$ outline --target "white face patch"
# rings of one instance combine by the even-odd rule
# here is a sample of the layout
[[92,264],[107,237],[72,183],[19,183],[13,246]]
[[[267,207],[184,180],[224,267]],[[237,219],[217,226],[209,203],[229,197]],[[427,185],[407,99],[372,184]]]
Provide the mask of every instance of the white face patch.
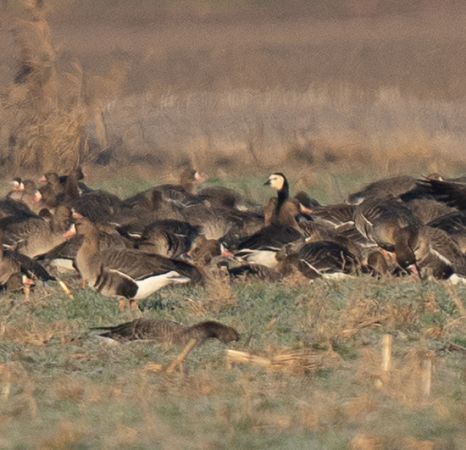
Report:
[[284,179],[281,175],[273,174],[269,176],[269,183],[272,188],[277,190],[281,190],[283,188],[284,184]]

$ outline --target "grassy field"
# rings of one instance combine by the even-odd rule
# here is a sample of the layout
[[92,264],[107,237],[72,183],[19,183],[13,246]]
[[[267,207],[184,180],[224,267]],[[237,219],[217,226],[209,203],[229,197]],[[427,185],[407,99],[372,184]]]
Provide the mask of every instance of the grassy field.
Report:
[[[230,348],[274,359],[272,366],[264,368],[249,364],[227,365],[224,345],[212,341],[191,353],[183,372],[170,375],[159,372],[157,364],[165,365],[177,355],[176,349],[167,349],[148,342],[111,345],[94,336],[88,327],[115,324],[132,316],[117,312],[117,304],[88,290],[77,291],[71,300],[54,287],[39,287],[28,304],[18,297],[2,297],[0,309],[1,350],[0,381],[0,448],[82,449],[101,448],[182,448],[373,449],[462,449],[466,439],[465,427],[466,363],[464,351],[454,351],[455,345],[466,347],[464,287],[452,287],[443,283],[363,278],[341,282],[290,280],[277,285],[215,282],[204,288],[167,289],[142,303],[143,317],[168,318],[190,324],[207,318],[224,321],[241,332],[241,340]],[[392,370],[382,371],[382,341],[385,334],[393,336]],[[426,386],[429,362],[433,367],[431,391]]]

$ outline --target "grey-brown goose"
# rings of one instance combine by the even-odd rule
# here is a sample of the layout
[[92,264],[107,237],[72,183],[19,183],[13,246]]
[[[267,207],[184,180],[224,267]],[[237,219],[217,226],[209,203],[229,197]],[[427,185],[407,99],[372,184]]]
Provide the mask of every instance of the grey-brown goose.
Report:
[[22,189],[18,190],[14,190],[8,193],[6,197],[8,199],[21,202],[27,206],[31,210],[37,210],[41,197],[40,193],[35,184],[33,180],[25,180],[21,182]]
[[356,273],[361,267],[356,257],[343,246],[331,241],[320,241],[316,242],[306,243],[303,245],[293,245],[285,246],[277,256],[283,271],[283,266],[296,267],[302,274],[311,279],[323,277],[326,278],[338,278],[347,275]]
[[224,261],[219,265],[225,267],[231,279],[252,280],[258,280],[274,282],[282,280],[284,275],[279,271],[263,265],[251,263],[243,263],[238,265],[230,261]]
[[190,250],[194,240],[198,237],[202,230],[201,226],[192,225],[188,222],[173,220],[160,220],[152,223],[146,227],[137,243],[137,248],[147,253],[153,253],[172,258],[178,257],[186,253]]
[[347,202],[350,204],[357,205],[368,199],[378,198],[380,199],[388,196],[397,197],[407,192],[416,187],[417,179],[410,176],[397,176],[395,177],[381,179],[367,185],[361,190],[349,196]]
[[461,210],[466,210],[466,182],[461,182],[445,181],[433,179],[428,179],[418,182],[426,186],[428,186],[430,193],[438,200],[446,203],[447,205],[455,207]]
[[448,233],[451,238],[455,241],[460,248],[463,253],[466,253],[466,211],[457,211],[438,217],[427,224],[428,226],[441,229]]
[[168,320],[144,319],[137,319],[116,326],[104,327],[97,327],[93,329],[108,330],[104,333],[100,334],[100,336],[114,339],[122,341],[143,340],[150,340],[169,345],[186,345],[189,341],[193,339],[197,341],[199,345],[208,339],[217,339],[226,344],[240,339],[239,333],[233,328],[215,321],[204,321],[191,326],[185,326],[176,322]]
[[[354,237],[352,233],[347,233],[349,228],[353,229],[353,225],[349,225],[346,227],[335,228],[331,225],[328,225],[327,222],[322,222],[310,221],[300,224],[303,230],[306,242],[332,241],[347,248],[349,251],[357,257],[361,256],[363,249],[368,246],[360,243],[357,238]],[[354,231],[359,234],[357,230]]]
[[412,200],[404,202],[408,207],[420,221],[424,224],[428,224],[432,221],[447,214],[457,211],[455,208],[450,207],[446,204],[437,200],[429,198],[417,198]]
[[112,248],[101,250],[96,226],[86,218],[76,222],[76,232],[85,237],[76,257],[76,266],[83,280],[98,291],[107,296],[124,297],[131,300],[139,300],[170,284],[193,282],[201,282],[203,278],[201,273],[193,266],[182,261],[174,260],[157,255],[147,254],[137,250]]
[[0,219],[3,219],[7,217],[15,217],[19,218],[24,217],[38,217],[27,205],[20,201],[18,201],[8,198],[4,199],[0,199]]
[[421,277],[432,276],[436,278],[445,279],[451,277],[454,273],[461,277],[466,276],[466,257],[461,251],[453,239],[444,231],[440,229],[427,226],[409,226],[400,230],[397,234],[395,244],[395,251],[398,262],[401,267],[410,269],[415,267]]
[[25,188],[24,183],[21,177],[15,177],[10,183],[12,189],[6,194],[6,198],[11,198],[15,200],[19,200],[20,199]]
[[60,181],[59,175],[55,172],[48,172],[40,178],[39,181],[46,184],[39,188],[41,200],[41,206],[49,208],[54,208],[63,203],[66,197],[65,192],[65,187]]
[[6,285],[13,275],[18,275],[22,283],[33,278],[38,279],[44,282],[55,280],[55,278],[48,273],[39,263],[22,254],[9,250],[5,250],[3,246],[3,234],[0,230],[0,285]]
[[77,216],[83,216],[88,218],[94,222],[107,223],[111,217],[119,212],[122,207],[122,201],[115,195],[102,190],[94,190],[83,193],[79,190],[78,183],[79,172],[73,171],[67,176],[65,189],[62,197],[58,198],[58,201],[70,207]]
[[[63,243],[45,254],[41,255],[40,259],[45,265],[54,267],[61,271],[70,271],[77,270],[75,266],[75,261],[78,251],[82,244],[84,238],[80,235],[74,235],[70,232],[70,237]],[[111,227],[99,224],[97,225],[98,229],[99,248],[103,250],[107,248],[134,248],[133,242],[121,235]]]
[[396,235],[400,229],[412,225],[421,225],[420,220],[414,215],[410,209],[399,200],[392,198],[388,198],[380,199],[376,198],[366,200],[356,207],[354,216],[356,228],[361,234],[381,247],[389,251],[393,250]]
[[309,213],[314,221],[329,225],[335,228],[342,226],[352,225],[354,222],[354,216],[355,206],[346,204],[336,204],[334,205],[322,206],[313,208]]
[[259,206],[251,202],[246,199],[238,192],[230,188],[222,186],[211,186],[201,189],[197,196],[200,200],[208,202],[211,206],[229,209],[234,209],[243,211],[251,209],[257,209]]
[[0,220],[0,228],[4,233],[5,243],[13,247],[19,252],[29,257],[34,258],[44,254],[62,243],[66,240],[65,232],[71,227],[71,210],[65,206],[59,206],[49,221],[40,217],[23,217],[19,219],[15,217],[8,217]]
[[139,193],[124,200],[124,206],[129,207],[135,207],[147,204],[154,192],[158,192],[160,195],[162,200],[168,200],[175,201],[183,205],[189,203],[198,203],[201,201],[196,198],[196,186],[204,181],[204,177],[196,170],[191,168],[185,168],[180,175],[180,184],[167,184],[159,185]]

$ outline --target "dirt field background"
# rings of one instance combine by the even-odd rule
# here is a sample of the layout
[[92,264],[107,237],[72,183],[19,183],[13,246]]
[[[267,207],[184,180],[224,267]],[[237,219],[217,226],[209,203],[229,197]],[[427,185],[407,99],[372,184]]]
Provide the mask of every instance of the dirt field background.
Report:
[[[129,166],[142,176],[149,167],[157,167],[157,173],[172,173],[173,167],[189,160],[207,169],[212,176],[227,177],[253,170],[298,169],[297,179],[323,165],[337,176],[343,170],[375,166],[381,175],[410,171],[418,175],[439,171],[456,172],[464,170],[463,155],[466,115],[466,33],[464,25],[466,6],[461,2],[355,0],[351,1],[232,2],[98,1],[44,1],[54,55],[48,63],[56,71],[61,99],[74,89],[69,79],[79,77],[81,98],[92,109],[78,131],[90,146],[80,163]],[[21,64],[21,49],[14,40],[19,18],[30,20],[31,14],[20,1],[4,1],[0,34],[0,85],[5,99]],[[0,125],[3,160],[10,161],[26,147],[18,136],[12,147],[11,138],[19,128],[14,118],[6,117]],[[48,169],[58,158],[21,158],[23,170]],[[95,112],[97,103],[106,137],[99,140]],[[60,152],[61,142],[48,143],[46,153]],[[73,159],[61,162],[64,169],[75,163]],[[12,112],[3,103],[5,116]]]

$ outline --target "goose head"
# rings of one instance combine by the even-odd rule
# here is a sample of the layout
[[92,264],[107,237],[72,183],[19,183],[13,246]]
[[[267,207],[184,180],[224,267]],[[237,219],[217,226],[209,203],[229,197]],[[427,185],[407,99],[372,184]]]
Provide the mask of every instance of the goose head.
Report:
[[180,181],[181,185],[183,185],[189,183],[199,183],[199,184],[205,181],[206,177],[198,171],[194,169],[190,168],[185,168],[187,169],[183,170],[180,176]]
[[201,323],[194,326],[194,327],[203,329],[205,333],[206,338],[215,338],[219,340],[224,343],[228,343],[234,341],[239,341],[240,337],[239,333],[233,328],[225,325],[218,322],[212,321],[206,321]]
[[25,186],[21,178],[20,177],[16,177],[10,182],[14,191],[23,191]]
[[264,185],[268,185],[272,187],[274,189],[278,191],[280,191],[284,190],[288,183],[287,184],[287,179],[283,173],[272,173],[264,184]]
[[95,224],[94,224],[87,218],[82,216],[80,219],[76,220],[75,225],[76,234],[79,235],[86,237],[87,236],[92,236],[98,233],[98,230]]
[[414,249],[417,238],[419,231],[418,227],[414,226],[408,226],[399,230],[395,238],[395,252],[397,261],[399,265],[403,268],[407,268],[412,265],[416,263],[416,256],[413,249]]

